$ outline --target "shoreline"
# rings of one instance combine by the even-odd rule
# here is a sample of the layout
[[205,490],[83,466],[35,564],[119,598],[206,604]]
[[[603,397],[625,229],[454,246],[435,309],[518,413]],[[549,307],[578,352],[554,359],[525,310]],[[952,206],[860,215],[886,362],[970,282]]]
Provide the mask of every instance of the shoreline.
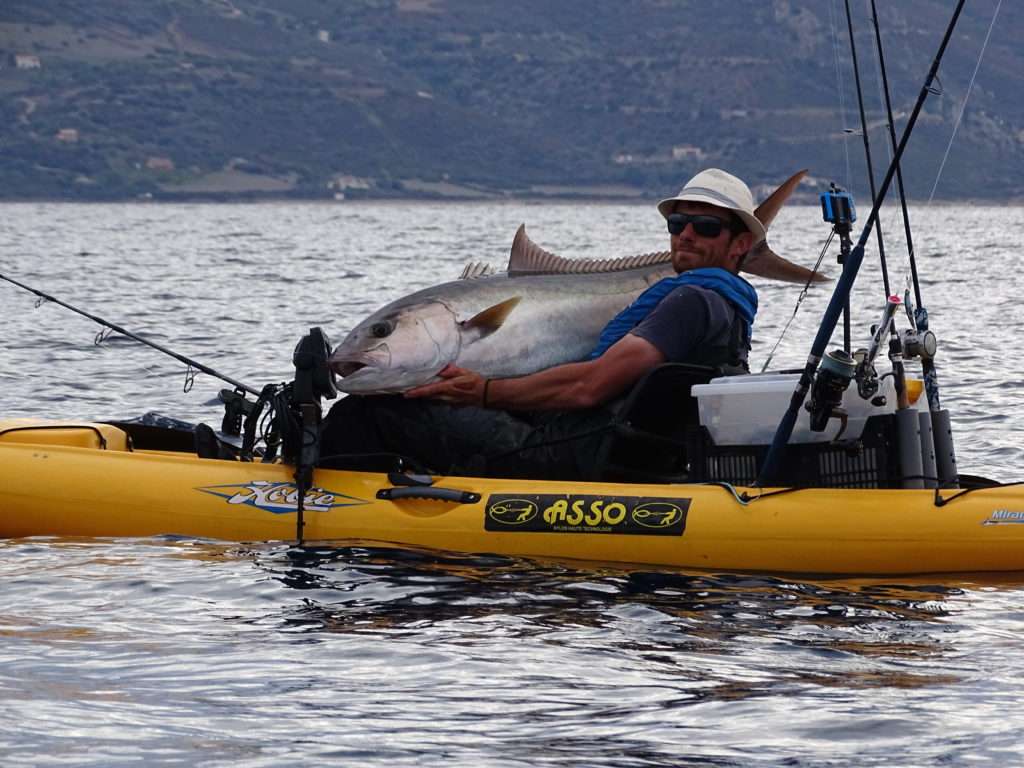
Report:
[[[526,203],[537,204],[544,203],[565,204],[572,203],[634,205],[648,205],[661,198],[661,194],[644,195],[639,193],[630,196],[615,195],[560,194],[556,195],[528,194],[510,194],[498,196],[414,195],[362,195],[338,199],[329,197],[294,195],[178,195],[143,197],[76,198],[72,197],[0,197],[0,205],[53,204],[110,205],[172,205],[191,204],[224,205],[248,204],[253,205],[268,204],[355,205],[391,203],[411,204],[438,203],[495,205]],[[951,206],[955,205],[1007,207],[1024,206],[1024,196],[1011,198],[940,198],[932,200],[910,198],[906,201],[911,205]],[[820,205],[817,193],[795,193],[786,205]],[[898,204],[898,200],[894,198],[888,204]],[[870,205],[859,205],[869,211]]]

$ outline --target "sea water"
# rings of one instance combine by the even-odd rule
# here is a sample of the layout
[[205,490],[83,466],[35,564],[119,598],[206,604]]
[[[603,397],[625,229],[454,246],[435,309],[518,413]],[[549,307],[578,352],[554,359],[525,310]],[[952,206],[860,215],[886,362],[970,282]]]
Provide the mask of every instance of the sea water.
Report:
[[[662,570],[631,572],[608,567],[364,548],[310,550],[161,538],[137,540],[0,540],[0,753],[4,765],[470,765],[474,766],[877,765],[1019,764],[1024,760],[1017,703],[1024,697],[1024,575],[836,580]],[[290,379],[293,345],[312,326],[321,326],[335,341],[374,308],[413,290],[456,276],[468,260],[502,264],[519,223],[546,249],[571,257],[620,256],[666,248],[664,225],[651,206],[586,203],[341,203],[326,204],[122,205],[0,204],[0,271],[252,385]],[[1024,365],[1018,353],[1019,246],[1006,235],[1024,229],[1024,209],[962,205],[911,208],[922,294],[938,338],[942,403],[952,411],[960,470],[1007,480],[1024,479]],[[0,416],[127,418],[149,411],[216,424],[218,381],[116,334],[94,343],[99,325],[0,281]],[[753,278],[761,299],[751,360],[758,370],[788,324],[771,368],[802,367],[832,286],[812,287],[793,316],[801,288]],[[814,207],[789,206],[770,231],[775,251],[812,266],[829,232]],[[853,346],[865,346],[886,298],[873,238],[853,298]],[[909,268],[899,218],[883,217],[890,293],[904,294]],[[823,259],[825,273],[838,274],[834,246]]]

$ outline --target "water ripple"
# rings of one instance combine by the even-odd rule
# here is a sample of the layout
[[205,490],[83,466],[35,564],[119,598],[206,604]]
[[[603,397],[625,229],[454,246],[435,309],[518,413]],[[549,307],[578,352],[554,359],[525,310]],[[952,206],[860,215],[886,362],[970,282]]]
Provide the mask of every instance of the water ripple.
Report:
[[[0,542],[0,703],[0,743],[5,765],[199,764],[255,766],[345,764],[404,766],[441,764],[502,766],[1003,765],[1024,762],[1017,703],[1023,695],[1024,577],[961,577],[956,580],[810,580],[669,571],[635,572],[573,564],[364,548],[298,550],[167,538],[146,540],[28,540]],[[247,382],[287,380],[295,341],[314,324],[336,339],[380,304],[460,272],[466,260],[504,264],[514,230],[524,220],[537,243],[568,256],[616,256],[662,249],[664,224],[650,207],[506,202],[479,204],[2,205],[4,271]],[[939,368],[945,404],[952,409],[961,468],[981,475],[1021,476],[1024,424],[1024,375],[1014,356],[1016,327],[1009,309],[1024,290],[1011,250],[991,238],[993,219],[1012,229],[1024,224],[1024,210],[1013,208],[912,209],[927,301],[940,342]],[[123,417],[156,410],[185,419],[216,422],[218,382],[202,378],[183,394],[184,366],[118,336],[94,347],[95,324],[6,286],[0,373],[8,416]],[[818,209],[791,207],[781,212],[771,234],[778,251],[809,263],[824,236]],[[755,333],[755,366],[790,318],[798,289],[756,281],[762,304]],[[800,367],[831,289],[812,288],[774,360],[778,368]],[[883,288],[870,254],[853,304],[858,344],[882,310]],[[892,285],[901,291],[907,266],[897,242],[889,244]],[[409,225],[399,244],[385,234],[400,211]]]

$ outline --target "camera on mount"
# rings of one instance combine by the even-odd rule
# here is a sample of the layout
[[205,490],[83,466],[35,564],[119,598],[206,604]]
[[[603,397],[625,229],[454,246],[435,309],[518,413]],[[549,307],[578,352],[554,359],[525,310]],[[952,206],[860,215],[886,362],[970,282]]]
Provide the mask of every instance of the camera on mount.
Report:
[[854,201],[852,194],[837,187],[832,182],[830,189],[820,194],[820,199],[824,221],[833,224],[837,230],[843,229],[847,231],[856,220],[856,213]]

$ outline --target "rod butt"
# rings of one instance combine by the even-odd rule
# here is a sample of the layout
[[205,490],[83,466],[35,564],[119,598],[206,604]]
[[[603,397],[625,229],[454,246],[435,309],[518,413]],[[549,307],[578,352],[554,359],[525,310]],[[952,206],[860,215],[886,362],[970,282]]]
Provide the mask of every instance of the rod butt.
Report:
[[924,488],[923,469],[920,430],[920,421],[916,410],[908,408],[897,411],[896,415],[901,473],[902,477],[901,484],[902,488],[915,489]]
[[929,411],[919,412],[920,438],[924,484],[926,488],[936,488],[938,484],[938,474],[931,416]]
[[940,487],[958,487],[958,472],[954,449],[953,439],[950,418],[948,410],[942,409],[932,412],[932,424],[937,466]]

